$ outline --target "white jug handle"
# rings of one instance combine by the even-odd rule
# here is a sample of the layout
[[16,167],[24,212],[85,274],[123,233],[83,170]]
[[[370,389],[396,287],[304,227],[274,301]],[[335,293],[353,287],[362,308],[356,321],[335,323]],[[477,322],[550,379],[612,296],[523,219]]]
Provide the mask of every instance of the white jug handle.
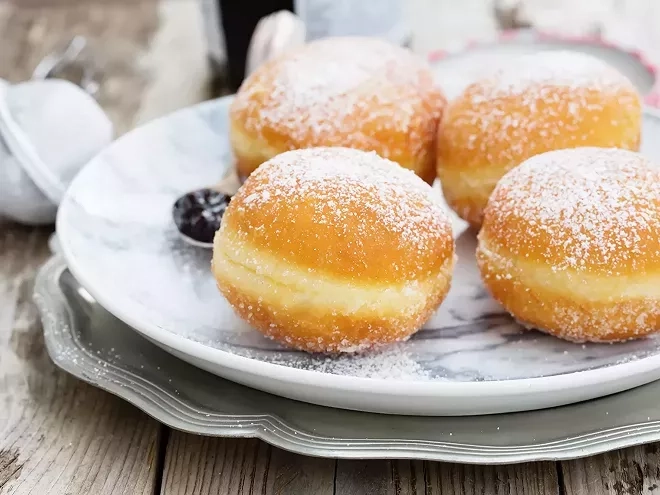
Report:
[[262,64],[268,60],[305,43],[306,33],[305,25],[301,18],[285,9],[263,17],[258,23],[251,38],[246,63],[246,77]]

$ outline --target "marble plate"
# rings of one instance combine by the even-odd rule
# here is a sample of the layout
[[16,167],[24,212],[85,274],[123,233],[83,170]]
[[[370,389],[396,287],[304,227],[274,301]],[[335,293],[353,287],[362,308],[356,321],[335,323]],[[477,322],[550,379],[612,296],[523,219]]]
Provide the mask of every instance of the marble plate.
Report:
[[385,415],[343,410],[298,402],[245,387],[195,368],[159,349],[101,307],[68,271],[63,260],[56,256],[40,270],[35,286],[34,297],[43,321],[45,345],[55,364],[78,378],[121,397],[172,428],[196,434],[235,437],[257,437],[279,447],[306,455],[340,458],[417,459],[488,464],[577,458],[633,445],[660,440],[660,380],[619,394],[567,406],[536,411],[471,417],[430,417]]
[[[153,122],[121,138],[86,167],[75,179],[59,209],[57,226],[62,252],[72,273],[101,305],[140,333],[173,354],[201,368],[234,381],[286,397],[334,407],[385,413],[429,415],[468,415],[526,410],[560,405],[614,393],[660,378],[660,337],[616,345],[577,345],[519,328],[488,295],[480,282],[474,261],[475,238],[456,220],[457,249],[460,261],[455,271],[453,287],[445,303],[418,334],[407,342],[361,356],[330,358],[287,350],[266,339],[239,320],[217,290],[209,269],[210,252],[188,246],[180,240],[169,218],[171,202],[185,191],[219,181],[232,162],[227,135],[229,97],[190,108]],[[660,118],[649,110],[644,121],[644,151],[660,161]]]

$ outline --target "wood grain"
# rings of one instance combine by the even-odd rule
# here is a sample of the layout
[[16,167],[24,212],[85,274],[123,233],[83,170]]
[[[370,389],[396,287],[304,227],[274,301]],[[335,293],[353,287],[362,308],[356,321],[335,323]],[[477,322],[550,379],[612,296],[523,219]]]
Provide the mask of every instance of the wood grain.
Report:
[[28,228],[0,223],[0,493],[24,494],[91,493],[97,494],[152,493],[156,482],[159,425],[122,400],[85,384],[56,369],[45,352],[39,319],[31,299],[35,270],[48,257],[47,240],[50,230]]
[[206,495],[218,493],[237,495],[257,494],[324,495],[340,494],[345,495],[449,495],[504,494],[559,495],[556,464],[550,462],[503,466],[476,466],[404,460],[379,461],[375,460],[362,461],[322,459],[302,456],[271,447],[258,440],[249,440],[200,437],[172,431],[167,447],[162,493],[166,495],[181,495],[185,494]]
[[481,466],[415,461],[343,461],[338,461],[336,481],[336,493],[349,495],[365,493],[383,495],[472,495],[519,494],[558,495],[559,491],[555,462],[532,463],[508,466]]
[[335,484],[335,492],[348,495],[354,495],[366,493],[377,495],[421,495],[434,492],[429,491],[428,479],[426,478],[428,463],[421,461],[376,461],[372,460],[366,461],[360,461],[338,460]]
[[651,444],[643,446],[625,449],[588,458],[562,462],[561,469],[563,476],[561,481],[566,495],[599,495],[656,494],[660,493],[660,444]]
[[437,463],[431,466],[429,478],[433,489],[430,493],[457,495],[495,494],[499,495],[510,494],[559,495],[558,477],[556,464],[551,462],[540,462],[513,465],[497,466],[480,466]]
[[[118,398],[84,384],[55,368],[45,352],[38,316],[31,299],[34,276],[38,267],[49,255],[47,248],[48,229],[33,229],[0,222],[0,493],[25,494],[89,493],[94,494],[153,493],[159,484],[158,463],[162,427],[156,422]],[[61,47],[75,35],[83,34],[89,41],[89,53],[98,67],[99,101],[114,121],[119,134],[131,126],[149,80],[148,72],[140,66],[140,60],[149,49],[151,38],[158,26],[157,3],[53,3],[43,8],[26,8],[26,4],[0,2],[0,30],[3,34],[0,46],[0,76],[15,83],[27,79],[43,56]]]
[[168,444],[164,467],[162,495],[208,495],[221,493],[228,495],[275,495],[298,494],[332,495],[335,470],[335,460],[306,457],[281,450],[257,440],[200,437],[179,432],[172,432]]

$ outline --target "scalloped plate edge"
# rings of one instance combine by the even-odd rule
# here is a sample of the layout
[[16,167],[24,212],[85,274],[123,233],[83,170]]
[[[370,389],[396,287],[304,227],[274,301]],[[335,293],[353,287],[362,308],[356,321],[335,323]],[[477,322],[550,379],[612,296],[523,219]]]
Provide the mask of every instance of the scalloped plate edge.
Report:
[[[100,358],[94,355],[77,339],[73,311],[59,285],[59,279],[67,268],[63,258],[56,256],[46,263],[39,271],[35,285],[34,298],[42,320],[47,351],[56,365],[77,378],[124,399],[159,421],[175,429],[195,434],[232,437],[256,437],[277,447],[301,454],[321,457],[391,459],[400,458],[467,463],[496,464],[549,460],[562,460],[588,456],[622,448],[660,440],[660,420],[603,430],[595,433],[542,444],[499,447],[495,446],[412,440],[333,439],[299,431],[274,415],[227,415],[198,410],[143,378],[106,360],[103,365],[107,372],[101,375],[94,373],[94,368],[98,368]],[[64,359],[61,350],[72,349],[82,358],[75,361]]]

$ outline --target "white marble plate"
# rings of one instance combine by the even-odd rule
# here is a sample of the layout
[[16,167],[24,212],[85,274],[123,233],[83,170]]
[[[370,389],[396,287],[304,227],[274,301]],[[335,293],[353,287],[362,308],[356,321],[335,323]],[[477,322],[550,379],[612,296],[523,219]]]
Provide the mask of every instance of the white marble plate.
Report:
[[[229,99],[225,98],[187,109],[153,122],[123,137],[89,164],[73,182],[58,213],[57,228],[63,253],[73,274],[105,308],[166,350],[195,365],[236,382],[290,398],[342,408],[399,414],[466,415],[526,410],[555,406],[614,393],[660,378],[660,337],[614,345],[576,345],[520,328],[488,296],[479,279],[473,257],[475,238],[456,221],[459,260],[450,296],[426,326],[408,342],[365,356],[330,358],[286,350],[268,340],[239,320],[219,293],[209,270],[210,252],[181,242],[170,220],[170,205],[180,193],[218,181],[232,161],[227,138],[227,110]],[[660,161],[660,116],[648,112],[644,125],[644,151]]]

